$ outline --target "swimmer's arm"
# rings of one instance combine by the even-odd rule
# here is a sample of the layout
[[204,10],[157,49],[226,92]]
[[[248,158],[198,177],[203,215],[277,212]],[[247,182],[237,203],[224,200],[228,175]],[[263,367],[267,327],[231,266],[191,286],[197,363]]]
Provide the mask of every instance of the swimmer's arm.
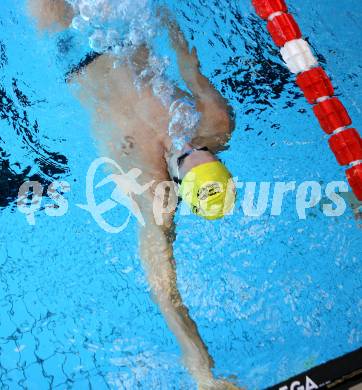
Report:
[[197,108],[202,114],[201,132],[197,135],[200,139],[213,137],[219,138],[216,143],[221,144],[226,143],[235,124],[231,118],[231,110],[226,101],[205,76],[200,72],[200,64],[195,47],[190,52],[185,37],[176,22],[169,17],[166,12],[166,24],[168,28],[172,45],[176,53],[180,72],[188,88],[189,88],[196,100]]
[[170,329],[177,339],[182,351],[184,362],[191,374],[199,384],[212,379],[211,369],[213,366],[213,361],[207,350],[207,349],[201,338],[195,323],[191,318],[187,309],[178,290],[177,285],[176,269],[173,254],[173,214],[164,215],[164,225],[158,226],[154,219],[153,213],[142,208],[142,213],[146,222],[144,227],[141,228],[139,240],[140,240],[140,255],[154,299],[158,305]]
[[54,32],[60,31],[68,28],[71,22],[74,15],[71,5],[64,0],[27,0],[27,8],[29,15],[35,19],[39,30],[46,30]]
[[187,85],[193,93],[196,98],[207,93],[214,91],[214,89],[207,78],[200,73],[200,64],[195,47],[190,51],[184,35],[177,23],[171,18],[166,11],[163,18],[168,30],[171,43],[176,53],[179,67],[182,77]]

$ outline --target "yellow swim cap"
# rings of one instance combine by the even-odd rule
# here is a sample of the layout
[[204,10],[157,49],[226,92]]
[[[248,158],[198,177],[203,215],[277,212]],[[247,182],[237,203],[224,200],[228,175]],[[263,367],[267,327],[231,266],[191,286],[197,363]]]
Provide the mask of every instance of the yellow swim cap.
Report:
[[207,219],[212,220],[221,218],[232,210],[235,202],[235,186],[230,174],[224,165],[218,161],[209,162],[201,164],[191,169],[185,176],[182,181],[179,192],[181,197],[191,208],[194,213]]

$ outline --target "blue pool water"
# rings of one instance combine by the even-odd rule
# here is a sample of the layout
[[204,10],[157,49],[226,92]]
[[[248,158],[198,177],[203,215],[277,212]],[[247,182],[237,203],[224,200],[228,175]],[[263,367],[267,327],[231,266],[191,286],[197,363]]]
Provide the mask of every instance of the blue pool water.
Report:
[[[195,389],[196,385],[181,363],[179,346],[153,301],[139,260],[135,217],[121,234],[110,234],[103,231],[88,212],[76,206],[86,203],[86,172],[98,154],[91,132],[91,118],[64,83],[64,63],[59,36],[40,35],[26,14],[24,0],[2,0],[0,7],[0,85],[1,96],[0,147],[1,165],[0,272],[0,389],[92,388],[97,389]],[[245,217],[242,207],[243,191],[241,187],[234,215],[213,223],[190,216],[176,216],[177,228],[175,251],[180,292],[215,362],[215,376],[232,378],[247,389],[262,389],[307,369],[360,347],[362,343],[362,317],[361,232],[349,207],[341,217],[325,217],[320,205],[307,212],[307,219],[299,220],[295,207],[295,195],[289,194],[280,216],[272,216],[269,207],[262,217]],[[249,0],[192,1],[170,0],[165,3],[176,17],[189,42],[197,48],[203,72],[230,103],[235,113],[236,127],[227,150],[221,153],[221,158],[240,181],[301,182],[312,180],[325,185],[332,180],[345,181],[344,172],[337,164],[311,111],[282,62],[266,31],[264,22],[255,15]],[[362,6],[359,0],[305,0],[301,2],[289,1],[291,9],[322,64],[331,75],[338,94],[350,112],[356,128],[362,129],[361,56],[362,35],[360,25]],[[32,226],[16,206],[16,196],[20,185],[29,178],[47,185],[54,180],[66,180],[72,189],[65,194],[69,207],[67,214],[54,218],[46,214],[45,205],[53,202],[45,196]],[[160,36],[156,41],[157,51],[170,56],[169,75],[177,79],[174,54]],[[128,215],[120,205],[109,213],[109,219],[117,223]],[[109,197],[110,187],[105,186],[96,193],[101,200]]]

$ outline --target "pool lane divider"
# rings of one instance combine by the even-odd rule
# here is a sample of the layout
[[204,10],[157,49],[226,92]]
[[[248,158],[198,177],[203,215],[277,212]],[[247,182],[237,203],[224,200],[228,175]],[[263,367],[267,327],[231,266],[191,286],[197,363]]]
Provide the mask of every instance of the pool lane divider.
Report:
[[308,42],[302,38],[302,33],[295,19],[289,12],[285,0],[251,0],[256,12],[262,19],[267,20],[267,28],[274,42],[280,49],[281,56],[289,70],[296,75],[296,82],[308,101],[313,107],[313,111],[324,132],[330,136],[329,145],[336,157],[338,163],[343,166],[348,166],[346,173],[348,181],[358,200],[362,201],[362,140],[358,131],[354,128],[349,128],[352,121],[344,105],[335,95],[332,83],[325,71],[319,66],[318,61],[314,55]]

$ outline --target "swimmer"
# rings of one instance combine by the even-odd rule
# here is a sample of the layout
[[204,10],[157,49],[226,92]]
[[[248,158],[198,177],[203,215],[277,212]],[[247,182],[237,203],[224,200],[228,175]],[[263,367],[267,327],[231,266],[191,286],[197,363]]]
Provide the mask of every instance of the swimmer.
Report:
[[[136,76],[149,67],[151,53],[146,44],[142,44],[132,54],[131,58],[114,68],[115,58],[110,54],[99,55],[79,71],[71,75],[68,82],[81,102],[91,114],[94,134],[101,155],[114,159],[126,172],[136,168],[142,172],[138,179],[141,186],[153,183],[145,192],[135,194],[134,199],[139,207],[145,222],[144,226],[140,226],[139,241],[140,255],[154,299],[158,305],[170,329],[176,337],[181,347],[184,364],[197,383],[199,389],[238,389],[231,382],[213,377],[212,370],[214,363],[187,308],[184,304],[177,287],[176,268],[173,254],[174,228],[174,209],[162,214],[162,223],[156,223],[153,207],[156,188],[159,183],[175,181],[180,184],[180,194],[194,213],[209,220],[221,218],[232,209],[235,197],[228,170],[217,158],[215,154],[222,149],[230,137],[234,125],[230,108],[225,100],[201,72],[196,49],[189,50],[188,44],[176,23],[166,16],[165,21],[172,45],[176,53],[180,72],[191,94],[175,87],[174,99],[194,100],[197,111],[201,114],[197,129],[191,140],[179,148],[175,148],[169,133],[170,107],[166,107],[155,95],[151,87],[146,82],[141,89],[136,89],[134,81]],[[73,17],[72,8],[65,0],[28,0],[28,8],[40,29],[59,31],[68,27]],[[177,194],[174,186],[170,185],[168,198],[177,202]]]

